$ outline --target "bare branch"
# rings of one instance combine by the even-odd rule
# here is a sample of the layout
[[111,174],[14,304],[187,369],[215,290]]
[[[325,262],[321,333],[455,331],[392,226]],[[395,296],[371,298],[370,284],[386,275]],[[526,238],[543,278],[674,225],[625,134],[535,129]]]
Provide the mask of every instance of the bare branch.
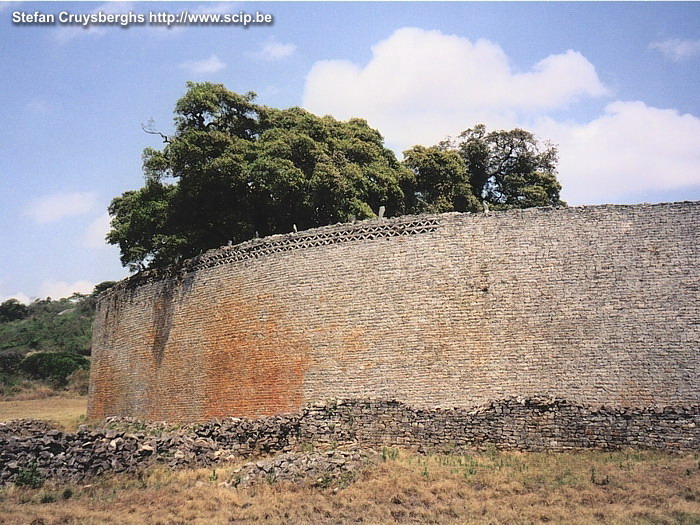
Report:
[[164,143],[171,143],[171,139],[166,135],[159,131],[155,129],[154,124],[155,126],[154,120],[151,118],[145,126],[142,122],[141,127],[145,133],[153,135],[158,135],[162,138]]

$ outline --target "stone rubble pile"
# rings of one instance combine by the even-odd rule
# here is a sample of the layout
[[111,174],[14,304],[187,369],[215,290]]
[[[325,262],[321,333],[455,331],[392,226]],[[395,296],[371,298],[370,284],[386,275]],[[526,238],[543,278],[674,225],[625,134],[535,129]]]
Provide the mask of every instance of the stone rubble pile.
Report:
[[293,450],[299,443],[301,421],[304,413],[300,414],[269,416],[256,419],[228,418],[221,420],[215,420],[191,426],[191,432],[198,437],[210,440],[216,444],[217,448],[224,449],[239,457],[259,456],[271,453],[286,452]]
[[241,470],[241,479],[254,480],[271,476],[294,480],[303,475],[324,478],[326,466],[342,459],[348,465],[355,465],[355,456],[338,455],[300,456],[298,452],[312,448],[336,450],[340,447],[377,449],[386,446],[411,448],[420,452],[459,452],[486,446],[508,449],[533,451],[582,449],[586,448],[611,449],[630,447],[669,450],[700,450],[700,405],[681,407],[613,408],[608,407],[590,408],[554,398],[510,398],[471,409],[416,409],[396,401],[366,400],[333,401],[307,406],[295,414],[248,419],[230,418],[185,426],[173,426],[166,423],[147,423],[127,418],[109,418],[99,424],[81,427],[76,433],[66,433],[42,421],[22,420],[0,424],[0,485],[10,482],[33,467],[43,478],[76,483],[104,473],[137,472],[153,464],[165,464],[171,468],[206,467],[245,458],[281,454],[278,458],[250,464]]
[[[226,452],[212,441],[186,433],[158,435],[107,428],[91,429],[83,426],[76,433],[65,433],[40,421],[22,420],[0,425],[0,484],[13,481],[19,473],[35,467],[42,477],[64,482],[79,482],[103,473],[134,473],[151,464],[157,463],[166,464],[173,469],[191,466],[206,466],[220,462]],[[111,420],[110,425],[119,426],[118,422]]]
[[235,470],[231,479],[223,484],[224,486],[233,487],[246,486],[262,483],[291,482],[296,483],[308,483],[322,488],[342,486],[351,482],[363,467],[377,460],[378,455],[375,451],[358,449],[344,450],[336,450],[305,452],[287,452],[268,459],[250,462]]

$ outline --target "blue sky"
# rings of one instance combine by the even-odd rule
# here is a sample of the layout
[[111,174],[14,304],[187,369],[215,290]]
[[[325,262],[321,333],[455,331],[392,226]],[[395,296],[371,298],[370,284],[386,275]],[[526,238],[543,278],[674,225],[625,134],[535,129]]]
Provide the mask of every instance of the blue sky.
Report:
[[[140,2],[128,3],[0,2],[0,101],[0,299],[58,297],[91,290],[95,283],[128,276],[119,263],[118,249],[103,242],[108,226],[107,206],[113,197],[142,185],[141,154],[145,147],[161,147],[161,140],[140,130],[150,119],[165,134],[172,132],[172,111],[188,80],[221,82],[234,91],[256,91],[260,103],[278,107],[302,106],[313,112],[341,118],[362,117],[379,130],[397,155],[414,144],[430,145],[481,122],[491,129],[522,127],[559,146],[563,197],[570,205],[700,200],[700,2],[658,3],[355,2],[203,3]],[[78,14],[183,12],[197,13],[264,13],[273,15],[273,24],[253,26],[182,25],[169,28],[148,24],[126,26],[47,24],[12,24],[13,13]]]

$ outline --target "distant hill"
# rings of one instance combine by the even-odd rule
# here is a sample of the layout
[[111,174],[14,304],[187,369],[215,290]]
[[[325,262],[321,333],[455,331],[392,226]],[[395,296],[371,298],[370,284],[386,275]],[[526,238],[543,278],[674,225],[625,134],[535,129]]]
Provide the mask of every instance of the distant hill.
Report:
[[53,300],[49,298],[36,300],[27,306],[12,298],[0,304],[0,395],[10,396],[37,383],[47,385],[54,389],[63,389],[73,380],[79,390],[86,390],[91,349],[92,325],[97,295],[115,283],[110,281],[98,284],[91,295],[75,294],[68,298]]

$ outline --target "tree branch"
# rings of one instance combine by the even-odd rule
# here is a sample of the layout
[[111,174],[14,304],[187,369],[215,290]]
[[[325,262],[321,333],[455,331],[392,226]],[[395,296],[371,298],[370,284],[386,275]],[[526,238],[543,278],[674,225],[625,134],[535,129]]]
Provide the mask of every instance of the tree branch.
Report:
[[171,138],[159,131],[154,129],[154,123],[153,119],[150,119],[147,125],[141,124],[141,128],[145,133],[153,135],[158,135],[162,138],[164,143],[171,143]]

